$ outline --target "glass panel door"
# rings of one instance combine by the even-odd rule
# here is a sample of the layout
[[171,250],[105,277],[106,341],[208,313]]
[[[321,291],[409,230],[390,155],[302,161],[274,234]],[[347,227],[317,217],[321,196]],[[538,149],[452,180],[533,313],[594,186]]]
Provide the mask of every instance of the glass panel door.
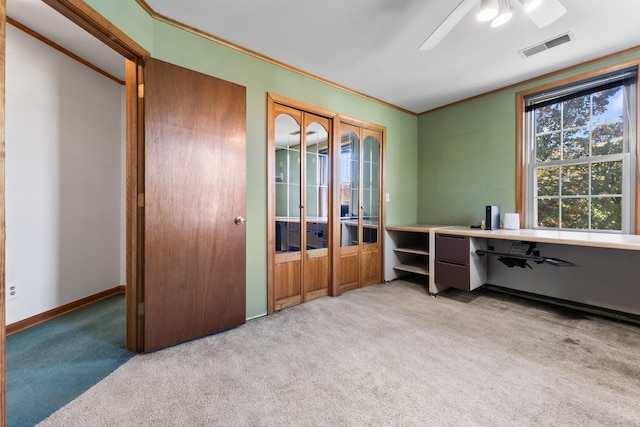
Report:
[[318,122],[311,122],[306,129],[306,192],[305,215],[307,228],[306,232],[307,238],[306,246],[307,250],[312,250],[328,248],[328,218],[329,196],[329,159],[328,130]]
[[380,178],[379,174],[380,168],[380,143],[378,137],[373,135],[369,135],[364,138],[363,145],[363,160],[362,164],[363,172],[362,178],[363,182],[362,188],[363,206],[363,243],[378,243],[378,237],[379,218],[380,204]]
[[297,252],[301,251],[301,211],[300,207],[301,195],[300,181],[301,169],[300,146],[300,126],[294,118],[287,114],[280,114],[275,121],[275,131],[276,135],[275,146],[275,192],[276,196],[275,205],[275,239],[276,253]]
[[359,246],[359,239],[360,201],[360,141],[357,134],[350,130],[342,133],[341,138],[340,167],[340,235],[341,247]]

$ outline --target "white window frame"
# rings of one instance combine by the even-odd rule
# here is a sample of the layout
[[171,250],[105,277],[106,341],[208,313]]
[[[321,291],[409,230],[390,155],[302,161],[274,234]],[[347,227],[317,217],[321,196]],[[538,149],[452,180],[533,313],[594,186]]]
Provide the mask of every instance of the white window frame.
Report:
[[[537,170],[542,167],[557,167],[581,164],[588,164],[590,169],[591,164],[612,161],[622,161],[622,213],[621,230],[600,230],[591,228],[591,210],[589,210],[589,224],[587,229],[578,229],[578,231],[632,233],[636,220],[636,191],[637,186],[636,179],[638,171],[637,135],[638,117],[638,97],[637,66],[633,70],[636,74],[636,82],[623,86],[627,110],[624,118],[623,153],[599,156],[591,156],[575,159],[566,159],[540,162],[536,162],[535,109],[525,113],[524,108],[527,102],[532,103],[531,99],[539,99],[546,96],[550,100],[581,91],[593,81],[598,81],[594,88],[605,83],[607,76],[617,75],[629,69],[595,75],[583,81],[578,81],[555,87],[545,87],[544,91],[538,92],[531,92],[527,95],[519,94],[523,117],[523,132],[522,136],[525,189],[524,189],[525,224],[526,228],[561,230],[577,230],[563,227],[561,221],[559,228],[538,227],[537,208]],[[601,196],[593,196],[588,194],[589,206],[592,200]],[[556,197],[561,200],[567,197],[560,194]],[[561,220],[562,214],[562,209],[559,214]],[[584,198],[584,195],[575,197]]]

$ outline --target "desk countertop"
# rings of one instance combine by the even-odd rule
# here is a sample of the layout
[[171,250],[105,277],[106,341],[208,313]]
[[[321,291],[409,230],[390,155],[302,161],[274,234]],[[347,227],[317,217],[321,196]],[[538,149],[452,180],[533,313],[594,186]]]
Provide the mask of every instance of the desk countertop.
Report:
[[424,233],[429,233],[430,230],[435,228],[446,227],[442,225],[422,224],[411,224],[409,225],[404,225],[386,226],[385,229],[389,231],[415,232]]
[[567,231],[526,229],[512,230],[503,229],[497,230],[488,230],[476,229],[465,226],[442,226],[435,229],[435,233],[495,239],[527,241],[543,243],[561,244],[602,248],[633,250],[640,251],[640,235],[635,235],[593,232]]

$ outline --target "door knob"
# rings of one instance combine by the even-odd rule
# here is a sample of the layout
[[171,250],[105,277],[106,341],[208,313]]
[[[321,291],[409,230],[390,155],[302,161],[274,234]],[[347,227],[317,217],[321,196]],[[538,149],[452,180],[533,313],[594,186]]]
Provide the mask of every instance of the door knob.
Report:
[[241,216],[237,216],[234,221],[236,223],[234,224],[240,225],[244,224],[246,221],[246,219],[245,218]]

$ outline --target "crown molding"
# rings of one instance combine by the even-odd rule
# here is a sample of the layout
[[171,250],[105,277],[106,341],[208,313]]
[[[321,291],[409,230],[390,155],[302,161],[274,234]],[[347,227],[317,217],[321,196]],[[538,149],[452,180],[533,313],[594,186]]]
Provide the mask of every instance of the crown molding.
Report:
[[186,31],[230,48],[242,53],[253,57],[306,77],[320,82],[341,90],[366,99],[400,111],[413,116],[417,116],[418,114],[398,106],[349,88],[284,63],[216,36],[196,28],[183,23],[167,16],[158,13],[147,4],[145,0],[135,0],[152,18],[156,20]]
[[540,80],[546,79],[552,77],[568,72],[572,71],[607,60],[626,55],[640,50],[640,45],[620,51],[591,60],[587,61],[555,71],[551,72],[535,77],[497,89],[457,101],[438,107],[416,114],[419,116],[440,110],[463,103],[500,92],[511,89],[530,84]]

